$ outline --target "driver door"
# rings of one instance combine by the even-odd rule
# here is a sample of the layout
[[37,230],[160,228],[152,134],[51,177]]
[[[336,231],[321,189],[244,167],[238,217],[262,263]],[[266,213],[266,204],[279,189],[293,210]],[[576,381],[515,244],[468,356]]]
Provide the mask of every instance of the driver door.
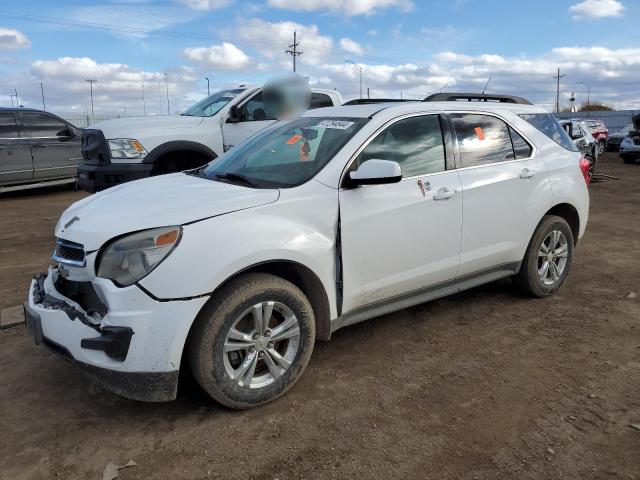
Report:
[[358,155],[349,170],[353,170],[370,159],[394,160],[402,167],[403,179],[397,183],[344,188],[339,191],[343,272],[343,313],[408,293],[417,293],[420,289],[455,278],[458,272],[462,221],[462,190],[458,172],[454,169],[448,169],[447,153],[439,115],[418,115],[396,121],[376,136]]
[[223,126],[224,141],[226,150],[240,143],[254,134],[276,122],[276,119],[267,114],[262,97],[262,91],[259,91],[238,108],[238,121],[231,121],[227,119]]

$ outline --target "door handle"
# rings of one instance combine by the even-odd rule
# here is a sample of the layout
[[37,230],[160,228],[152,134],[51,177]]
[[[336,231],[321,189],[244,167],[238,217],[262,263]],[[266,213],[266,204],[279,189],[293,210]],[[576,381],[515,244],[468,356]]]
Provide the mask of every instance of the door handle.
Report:
[[531,170],[527,168],[523,168],[518,176],[522,179],[527,179],[533,177],[536,173],[536,171],[535,170]]
[[44,148],[48,145],[44,144],[32,144],[31,146],[35,148]]
[[458,191],[454,189],[450,189],[446,187],[442,187],[433,195],[433,199],[437,201],[444,200],[446,200],[456,195]]

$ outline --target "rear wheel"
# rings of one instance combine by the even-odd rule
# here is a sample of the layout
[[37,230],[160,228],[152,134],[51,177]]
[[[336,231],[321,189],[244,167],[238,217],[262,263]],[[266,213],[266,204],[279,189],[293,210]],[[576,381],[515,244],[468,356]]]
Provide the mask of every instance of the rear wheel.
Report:
[[606,142],[602,140],[601,140],[597,142],[597,151],[598,155],[602,155],[605,152],[606,148]]
[[516,283],[524,292],[537,297],[545,297],[555,292],[564,282],[568,275],[572,261],[574,248],[573,235],[570,227],[564,219],[557,216],[549,215],[544,217],[536,229],[527,249],[520,271],[516,277]]
[[631,164],[635,163],[635,158],[631,156],[622,156],[624,163]]
[[240,276],[221,289],[208,303],[199,316],[190,337],[188,348],[188,359],[194,376],[203,389],[219,403],[232,408],[250,408],[273,400],[286,392],[302,374],[311,356],[315,339],[315,321],[311,305],[302,292],[293,284],[276,276],[259,273],[253,273]]

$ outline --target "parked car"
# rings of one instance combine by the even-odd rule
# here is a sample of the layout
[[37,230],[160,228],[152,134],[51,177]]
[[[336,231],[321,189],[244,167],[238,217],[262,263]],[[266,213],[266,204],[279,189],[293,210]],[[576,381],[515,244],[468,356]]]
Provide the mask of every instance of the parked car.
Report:
[[140,400],[161,401],[176,398],[179,369],[189,369],[208,395],[230,408],[249,408],[273,400],[289,389],[305,370],[317,339],[327,340],[339,328],[505,277],[513,277],[517,285],[533,297],[546,297],[562,287],[571,267],[576,243],[585,231],[589,210],[588,163],[552,115],[531,103],[427,102],[372,104],[311,110],[293,121],[279,122],[238,145],[204,168],[131,182],[87,197],[67,208],[56,225],[56,265],[31,281],[25,308],[27,323],[37,343],[46,345],[72,361],[113,392]]
[[630,123],[614,133],[610,134],[607,139],[607,151],[619,151],[622,140],[629,135],[630,132],[635,130],[633,123]]
[[0,108],[0,192],[19,190],[39,186],[75,182],[77,164],[80,162],[80,130],[68,122],[48,112],[25,108]]
[[[240,83],[214,93],[189,108],[179,116],[143,117],[108,120],[84,131],[83,154],[85,161],[78,169],[79,185],[86,191],[95,192],[127,181],[195,168],[206,164],[245,139],[276,122],[269,114],[262,97],[262,87]],[[312,89],[310,109],[341,105],[343,99],[336,90]]]
[[637,115],[632,118],[634,129],[630,131],[628,135],[624,138],[620,145],[620,153],[621,157],[625,163],[634,163],[640,159],[640,115]]
[[594,173],[598,158],[598,149],[597,142],[591,134],[589,129],[585,122],[569,120],[560,120],[560,124],[565,130],[576,146],[591,163],[589,171],[592,177]]
[[583,122],[587,125],[592,136],[596,139],[597,144],[598,156],[605,152],[606,148],[607,141],[608,135],[608,130],[604,122],[600,120],[596,119],[590,119],[576,118],[570,120],[576,121]]

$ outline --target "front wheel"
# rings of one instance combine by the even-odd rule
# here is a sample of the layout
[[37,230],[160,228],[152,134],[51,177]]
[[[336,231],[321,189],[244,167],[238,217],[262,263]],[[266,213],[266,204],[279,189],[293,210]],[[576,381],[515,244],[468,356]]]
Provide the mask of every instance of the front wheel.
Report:
[[213,296],[200,314],[190,335],[188,347],[188,359],[193,375],[202,388],[214,399],[225,406],[239,409],[250,408],[273,400],[286,392],[302,374],[310,358],[315,340],[315,321],[312,307],[303,293],[293,284],[279,277],[260,273],[251,273],[240,276],[225,286]]
[[536,229],[527,249],[520,271],[516,277],[516,284],[526,293],[539,298],[546,297],[557,291],[567,278],[572,261],[574,249],[573,235],[570,226],[563,218],[552,215],[546,215]]

